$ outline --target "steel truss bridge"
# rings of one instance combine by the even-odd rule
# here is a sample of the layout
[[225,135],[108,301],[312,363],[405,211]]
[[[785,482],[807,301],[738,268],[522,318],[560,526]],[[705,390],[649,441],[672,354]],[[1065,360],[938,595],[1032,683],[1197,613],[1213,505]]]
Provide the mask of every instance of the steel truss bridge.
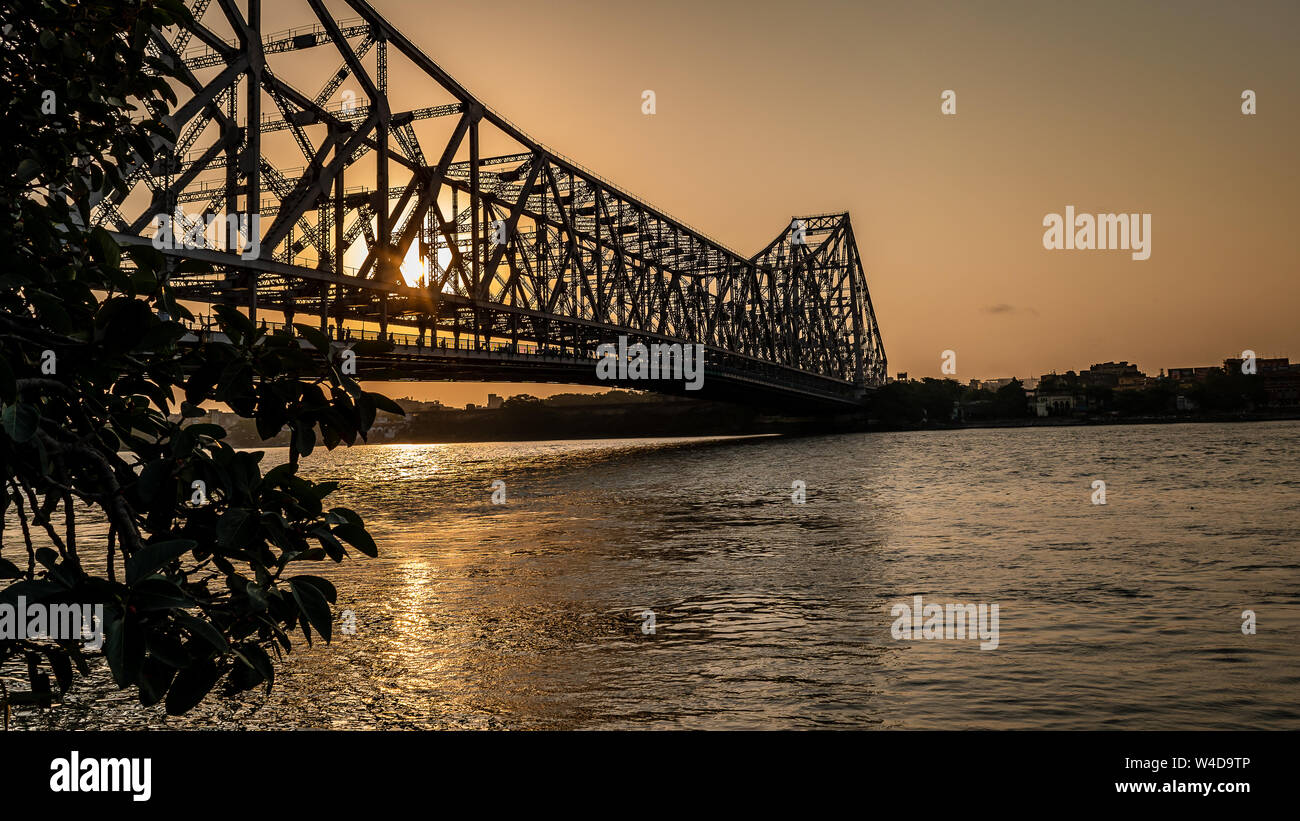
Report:
[[[261,0],[190,0],[197,26],[177,33],[153,31],[149,51],[178,69],[184,81],[170,119],[177,139],[157,142],[158,158],[128,168],[129,194],[97,202],[93,217],[124,243],[148,243],[162,214],[178,221],[177,235],[195,215],[260,214],[260,253],[250,260],[212,246],[167,250],[174,293],[182,300],[243,306],[255,321],[259,311],[279,313],[286,322],[315,322],[334,338],[348,338],[358,323],[371,323],[397,344],[392,354],[363,363],[362,376],[427,380],[443,379],[606,384],[596,380],[596,347],[625,335],[630,343],[702,343],[706,352],[704,389],[689,395],[811,410],[852,409],[884,380],[887,362],[850,220],[846,212],[796,218],[756,255],[744,257],[543,146],[476,99],[363,0],[345,0],[351,18],[337,20],[322,0],[304,0],[315,19],[289,31],[263,34]],[[396,56],[428,84],[419,108],[394,111],[389,96],[389,56]],[[294,59],[312,58],[324,85],[312,94],[288,82]],[[621,383],[625,387],[680,392],[682,384],[662,380]],[[181,259],[206,260],[215,273],[185,273]],[[319,71],[321,55],[336,51],[337,71]],[[234,233],[227,229],[222,248],[233,247]]]

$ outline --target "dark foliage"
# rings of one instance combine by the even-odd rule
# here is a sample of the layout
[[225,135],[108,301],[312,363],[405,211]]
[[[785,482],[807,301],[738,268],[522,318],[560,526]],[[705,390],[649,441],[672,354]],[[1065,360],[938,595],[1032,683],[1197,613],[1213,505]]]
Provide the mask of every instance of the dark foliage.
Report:
[[[268,334],[232,308],[217,309],[223,334],[195,340],[178,321],[190,315],[169,293],[169,264],[152,247],[123,249],[102,228],[89,229],[93,204],[125,186],[124,176],[175,141],[164,119],[173,96],[167,64],[147,55],[150,30],[190,21],[180,1],[7,0],[0,9],[0,98],[4,104],[0,190],[0,482],[0,602],[103,604],[106,624],[104,655],[118,686],[137,688],[141,702],[183,714],[221,683],[227,692],[273,684],[273,655],[290,650],[293,630],[330,639],[335,586],[300,569],[327,560],[342,562],[350,547],[373,557],[377,548],[356,512],[326,504],[336,484],[299,477],[298,457],[364,438],[378,409],[401,410],[340,372],[329,341],[310,327]],[[0,641],[0,667],[25,666],[35,695],[48,688],[49,676],[64,690],[89,669],[85,650],[73,641],[27,640]],[[263,473],[261,452],[239,452],[224,444],[221,426],[195,423],[205,402],[223,402],[269,437],[286,427],[292,434],[291,462]],[[87,538],[86,519],[107,522],[107,537]]]

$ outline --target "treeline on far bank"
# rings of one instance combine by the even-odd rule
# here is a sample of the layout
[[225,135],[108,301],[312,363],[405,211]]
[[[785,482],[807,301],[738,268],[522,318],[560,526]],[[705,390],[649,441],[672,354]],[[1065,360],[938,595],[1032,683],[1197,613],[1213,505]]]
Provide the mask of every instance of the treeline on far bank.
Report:
[[1051,407],[1045,410],[1048,417],[1109,417],[1113,418],[1190,417],[1229,414],[1272,409],[1262,378],[1256,375],[1214,372],[1197,384],[1181,384],[1171,379],[1153,380],[1146,388],[1118,389],[1107,386],[1055,382],[1045,376],[1037,391],[1026,391],[1021,381],[1015,380],[995,391],[972,388],[951,379],[924,378],[918,381],[891,382],[881,387],[873,396],[871,418],[884,426],[1038,419],[1038,396],[1071,397],[1070,408]]
[[[1120,389],[1045,379],[1038,391],[1026,391],[1018,380],[993,391],[971,388],[948,378],[889,383],[873,393],[866,415],[801,416],[796,413],[775,413],[754,407],[645,393],[614,391],[599,395],[567,394],[540,399],[527,395],[509,397],[500,407],[465,409],[409,407],[405,418],[381,413],[368,441],[377,444],[774,434],[808,434],[971,424],[1044,424],[1131,419],[1218,419],[1248,415],[1248,411],[1273,411],[1256,377],[1214,373],[1202,383],[1188,386],[1163,378],[1143,389]],[[250,448],[285,445],[284,434],[264,441],[246,419],[226,423],[233,446]],[[1053,404],[1046,420],[1038,417],[1038,396],[1071,397],[1074,405],[1064,410]],[[1292,409],[1283,416],[1294,416],[1300,409]]]
[[629,397],[629,401],[592,402],[572,405],[548,402],[525,396],[508,399],[499,409],[451,410],[429,411],[415,414],[394,429],[391,441],[422,442],[523,441],[527,440],[735,435],[792,432],[800,428],[795,421],[766,415],[757,409],[727,403],[681,399],[638,401],[639,397]]

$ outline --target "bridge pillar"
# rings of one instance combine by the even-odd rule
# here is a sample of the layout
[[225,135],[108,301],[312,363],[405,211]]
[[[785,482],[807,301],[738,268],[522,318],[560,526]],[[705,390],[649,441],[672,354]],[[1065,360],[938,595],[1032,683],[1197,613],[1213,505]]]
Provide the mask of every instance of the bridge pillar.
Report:
[[[333,214],[333,226],[334,232],[332,268],[336,276],[344,275],[343,260],[345,250],[343,246],[344,234],[344,217],[345,167],[340,167],[334,181]],[[321,331],[327,333],[329,312],[332,293],[334,286],[330,283],[322,283],[321,310]],[[335,143],[335,152],[336,160],[342,149],[341,141]]]
[[[242,144],[245,138],[244,130],[240,129],[237,122],[238,106],[238,96],[233,87],[227,98],[227,114],[229,125],[223,136],[225,143],[225,170],[226,176],[225,209],[227,217],[225,231],[225,248],[237,248],[239,232],[238,226],[230,224],[229,215],[238,213],[239,209],[238,195]],[[230,286],[236,286],[244,278],[234,266],[226,266],[224,270],[226,281]]]
[[[247,188],[245,205],[251,221],[251,215],[260,213],[260,157],[262,71],[264,64],[261,36],[261,0],[247,0],[248,24],[251,34],[248,38],[248,48],[250,59],[247,75],[247,104],[245,149]],[[256,270],[250,270],[246,277],[249,290],[248,303],[249,319],[255,322],[257,317],[257,294],[258,276]]]
[[480,223],[479,214],[480,200],[478,193],[480,189],[479,170],[479,138],[478,121],[476,118],[470,125],[469,133],[470,139],[470,156],[469,160],[471,225],[471,280],[469,294],[478,295],[480,269],[479,257],[480,249]]

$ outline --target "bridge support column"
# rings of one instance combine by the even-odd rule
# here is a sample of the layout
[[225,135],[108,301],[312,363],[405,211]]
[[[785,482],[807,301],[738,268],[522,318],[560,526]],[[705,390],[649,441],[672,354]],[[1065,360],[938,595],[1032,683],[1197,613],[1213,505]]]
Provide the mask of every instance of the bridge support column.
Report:
[[469,160],[471,225],[471,280],[469,294],[478,295],[480,271],[480,220],[479,216],[480,200],[478,193],[480,189],[479,172],[479,142],[478,121],[476,118],[470,125],[470,156]]
[[[252,34],[248,44],[250,60],[247,76],[247,100],[246,133],[244,157],[246,162],[247,190],[245,205],[249,215],[251,232],[251,215],[260,213],[260,157],[262,71],[264,64],[261,39],[261,0],[247,0],[248,24]],[[246,278],[249,290],[248,309],[250,321],[257,322],[257,294],[258,276],[256,270],[250,270]]]
[[[234,248],[238,246],[239,228],[230,222],[229,216],[238,213],[239,209],[238,195],[242,144],[245,138],[244,133],[237,125],[238,95],[233,87],[227,97],[227,113],[229,125],[223,136],[226,144],[225,151],[226,158],[225,167],[226,176],[225,209],[227,217],[225,231],[225,248]],[[234,287],[244,279],[241,273],[234,266],[225,266],[224,272],[228,286]]]
[[[344,228],[344,198],[345,184],[344,180],[345,168],[340,168],[335,178],[333,204],[333,226],[334,232],[332,269],[335,275],[341,277],[344,273],[343,266],[344,250],[343,246]],[[328,333],[328,317],[332,294],[334,287],[331,283],[322,283],[321,312],[321,332]],[[341,149],[341,144],[336,143],[336,158]]]

